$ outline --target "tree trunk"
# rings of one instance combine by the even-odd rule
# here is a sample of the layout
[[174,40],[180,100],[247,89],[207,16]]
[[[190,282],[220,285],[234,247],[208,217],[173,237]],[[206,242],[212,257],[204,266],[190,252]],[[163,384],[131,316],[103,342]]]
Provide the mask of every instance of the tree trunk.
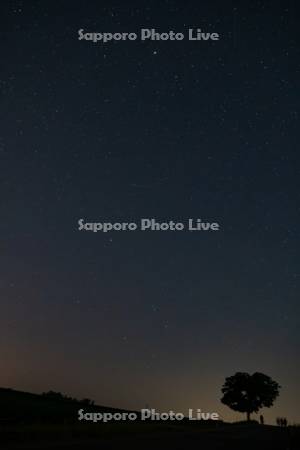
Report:
[[247,421],[250,421],[250,412],[247,412]]

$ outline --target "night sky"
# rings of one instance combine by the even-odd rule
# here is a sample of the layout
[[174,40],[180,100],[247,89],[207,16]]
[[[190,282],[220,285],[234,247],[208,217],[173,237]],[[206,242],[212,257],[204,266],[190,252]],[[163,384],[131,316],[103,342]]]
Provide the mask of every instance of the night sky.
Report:
[[[226,421],[243,417],[220,404],[220,389],[225,377],[238,371],[265,372],[282,385],[281,395],[271,410],[262,410],[268,423],[279,415],[299,422],[299,283],[300,279],[299,240],[300,195],[299,113],[299,5],[294,1],[243,1],[150,1],[3,1],[1,7],[1,131],[0,136],[1,224],[0,386],[36,392],[55,390],[80,398],[88,397],[103,405],[139,409],[147,405],[162,411],[196,409],[219,413]],[[221,224],[219,232],[121,232],[99,233],[77,231],[80,217],[87,222],[139,222],[141,218],[182,221],[194,218]],[[78,32],[138,32],[143,28],[187,33],[188,27],[219,33],[220,41],[125,41],[104,43],[78,40]]]

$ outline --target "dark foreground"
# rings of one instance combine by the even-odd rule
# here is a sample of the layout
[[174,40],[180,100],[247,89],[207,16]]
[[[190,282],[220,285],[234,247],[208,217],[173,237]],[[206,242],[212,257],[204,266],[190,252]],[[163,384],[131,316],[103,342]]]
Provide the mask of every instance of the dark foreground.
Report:
[[300,427],[290,427],[282,428],[270,426],[260,426],[257,422],[231,424],[219,421],[195,422],[188,421],[176,422],[156,422],[148,421],[95,423],[78,421],[78,409],[87,408],[91,412],[109,412],[114,413],[122,411],[97,405],[86,400],[80,401],[66,397],[59,393],[51,392],[41,395],[0,388],[0,450],[93,450],[130,448],[135,449],[157,449],[188,450],[192,449],[221,450],[300,450]]
[[199,427],[187,425],[151,424],[127,424],[119,424],[94,425],[80,429],[74,428],[52,426],[46,427],[26,427],[22,429],[1,432],[0,450],[72,450],[94,450],[124,448],[142,449],[169,448],[174,450],[191,448],[213,450],[300,450],[300,428],[278,428],[278,427],[241,424],[221,424],[216,428]]

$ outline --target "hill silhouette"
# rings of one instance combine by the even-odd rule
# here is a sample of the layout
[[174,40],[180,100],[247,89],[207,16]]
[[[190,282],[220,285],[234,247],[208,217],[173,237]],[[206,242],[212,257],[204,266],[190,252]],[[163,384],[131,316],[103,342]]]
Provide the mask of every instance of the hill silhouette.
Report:
[[179,421],[147,422],[139,420],[134,421],[102,423],[84,422],[78,422],[78,410],[83,409],[91,412],[106,413],[116,413],[129,412],[125,410],[96,405],[89,399],[78,400],[53,391],[42,394],[36,394],[4,388],[0,388],[0,450],[32,450],[36,449],[63,450],[73,449],[92,450],[103,448],[109,449],[118,447],[152,449],[159,445],[173,450],[197,446],[214,450],[251,450],[255,449],[274,450],[300,450],[300,438],[299,427],[288,427],[284,429],[280,427],[260,425],[256,422],[241,422],[233,424],[216,421],[208,421],[192,422],[188,420]]
[[108,413],[125,412],[125,410],[103,406],[95,405],[93,401],[86,399],[80,400],[66,396],[58,392],[51,391],[40,394],[30,393],[7,388],[0,388],[0,402],[1,406],[0,413],[0,424],[21,423],[43,422],[56,423],[78,420],[78,410],[82,408],[88,408],[89,411],[94,412]]

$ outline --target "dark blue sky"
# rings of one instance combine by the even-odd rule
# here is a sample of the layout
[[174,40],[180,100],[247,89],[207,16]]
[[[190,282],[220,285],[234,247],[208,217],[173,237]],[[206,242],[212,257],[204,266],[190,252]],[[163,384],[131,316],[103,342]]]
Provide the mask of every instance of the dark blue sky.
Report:
[[[1,8],[1,186],[1,273],[0,348],[2,356],[0,385],[35,391],[60,390],[78,397],[90,397],[102,404],[139,409],[147,404],[162,410],[196,408],[218,412],[225,418],[237,417],[219,403],[222,380],[237,371],[264,371],[283,386],[280,398],[266,416],[269,421],[280,415],[300,421],[295,399],[299,393],[299,143],[299,46],[296,2],[239,2],[119,1],[4,2]],[[82,233],[77,230],[78,219],[94,222],[138,222],[142,217],[183,221],[191,217],[220,223],[222,229],[216,233]],[[78,29],[94,32],[137,32],[142,28],[184,32],[190,27],[221,34],[218,42],[165,41],[100,43],[78,41]]]

